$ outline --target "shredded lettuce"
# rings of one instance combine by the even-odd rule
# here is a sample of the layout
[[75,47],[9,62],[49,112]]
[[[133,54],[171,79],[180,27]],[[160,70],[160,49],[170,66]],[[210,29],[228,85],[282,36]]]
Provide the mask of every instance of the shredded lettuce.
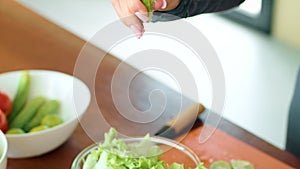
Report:
[[[168,166],[164,161],[159,159],[162,156],[163,152],[157,145],[153,145],[150,141],[150,136],[146,135],[143,140],[137,143],[130,143],[126,144],[123,138],[117,138],[117,131],[113,128],[111,128],[108,133],[105,133],[104,138],[104,142],[97,147],[97,149],[92,150],[85,160],[83,165],[83,169],[184,169],[184,165],[180,164],[174,163]],[[194,169],[206,169],[202,163]]]

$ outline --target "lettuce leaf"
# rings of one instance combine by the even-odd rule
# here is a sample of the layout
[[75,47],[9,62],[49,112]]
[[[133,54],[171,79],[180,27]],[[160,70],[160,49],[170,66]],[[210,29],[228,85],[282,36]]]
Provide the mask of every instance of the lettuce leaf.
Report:
[[144,4],[147,9],[149,18],[151,21],[153,11],[153,7],[154,7],[155,0],[141,0],[143,4]]

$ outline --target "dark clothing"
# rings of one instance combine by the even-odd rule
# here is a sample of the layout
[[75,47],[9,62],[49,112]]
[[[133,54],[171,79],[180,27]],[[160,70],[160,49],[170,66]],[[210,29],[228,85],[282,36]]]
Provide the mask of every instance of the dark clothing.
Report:
[[239,5],[246,0],[181,0],[180,4],[174,9],[170,11],[164,12],[154,12],[152,20],[153,22],[160,21],[167,21],[194,16],[199,14],[206,13],[218,12],[230,9]]

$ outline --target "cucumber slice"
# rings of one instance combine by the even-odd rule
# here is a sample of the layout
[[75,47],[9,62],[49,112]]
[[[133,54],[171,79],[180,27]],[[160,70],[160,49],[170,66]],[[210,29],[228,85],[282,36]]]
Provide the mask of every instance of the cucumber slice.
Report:
[[250,162],[242,160],[232,160],[231,163],[232,169],[254,169],[253,163],[252,165]]
[[215,161],[211,164],[209,169],[231,169],[231,167],[229,163],[225,161],[221,160],[216,160],[218,161]]
[[49,127],[44,125],[40,125],[38,126],[37,126],[33,128],[28,132],[30,133],[37,132],[48,129]]
[[59,116],[57,115],[49,114],[44,117],[43,118],[41,121],[41,125],[42,125],[46,126],[50,128],[58,125],[63,123],[63,119]]
[[9,129],[6,133],[7,134],[21,134],[26,133],[20,128],[13,128]]

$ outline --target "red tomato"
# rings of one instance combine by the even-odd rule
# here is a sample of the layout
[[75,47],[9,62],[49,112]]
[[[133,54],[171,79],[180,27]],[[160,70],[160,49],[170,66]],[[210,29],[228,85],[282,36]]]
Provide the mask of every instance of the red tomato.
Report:
[[0,131],[1,129],[4,134],[8,129],[8,123],[6,115],[0,110]]
[[5,115],[7,116],[11,113],[12,107],[12,102],[8,95],[2,91],[0,89],[0,108]]

